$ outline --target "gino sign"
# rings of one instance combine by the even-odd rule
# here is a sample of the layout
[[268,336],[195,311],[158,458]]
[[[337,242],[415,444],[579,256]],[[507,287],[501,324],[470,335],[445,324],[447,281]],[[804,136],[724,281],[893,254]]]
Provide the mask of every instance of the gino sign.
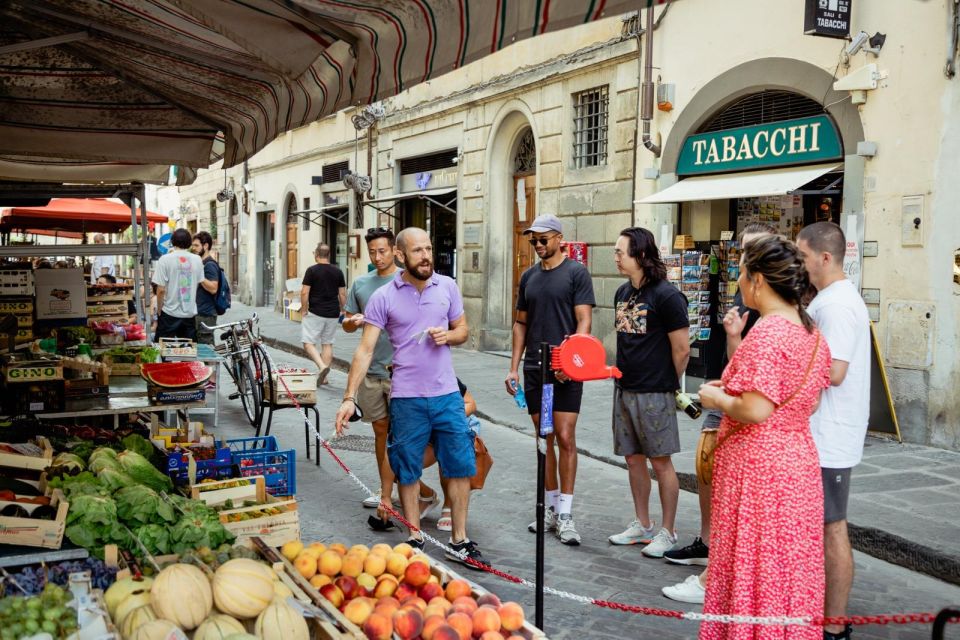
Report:
[[690,175],[771,168],[781,166],[812,163],[842,158],[842,147],[838,134],[830,119],[825,115],[692,135],[685,140],[680,154],[676,174],[681,175]]

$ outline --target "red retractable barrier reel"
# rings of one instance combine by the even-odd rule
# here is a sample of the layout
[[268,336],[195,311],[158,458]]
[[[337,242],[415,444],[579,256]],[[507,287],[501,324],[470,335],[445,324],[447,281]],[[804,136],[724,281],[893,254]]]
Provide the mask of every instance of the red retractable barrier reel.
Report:
[[623,377],[621,371],[615,366],[606,365],[606,352],[601,342],[594,336],[587,334],[575,334],[566,338],[559,346],[552,349],[551,360],[551,368],[562,372],[572,380],[579,382]]

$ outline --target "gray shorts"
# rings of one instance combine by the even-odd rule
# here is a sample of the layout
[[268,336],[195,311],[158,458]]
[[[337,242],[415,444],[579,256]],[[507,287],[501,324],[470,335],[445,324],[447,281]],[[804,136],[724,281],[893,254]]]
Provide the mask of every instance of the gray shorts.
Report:
[[317,316],[309,313],[302,318],[301,325],[301,342],[307,344],[322,345],[333,344],[339,324],[338,318],[329,318]]
[[616,389],[613,404],[613,429],[614,451],[618,456],[641,455],[653,458],[669,456],[680,451],[679,434],[675,396],[673,392],[639,393]]
[[851,468],[839,469],[821,468],[824,497],[824,523],[830,523],[842,521],[847,519],[847,509],[850,487]]

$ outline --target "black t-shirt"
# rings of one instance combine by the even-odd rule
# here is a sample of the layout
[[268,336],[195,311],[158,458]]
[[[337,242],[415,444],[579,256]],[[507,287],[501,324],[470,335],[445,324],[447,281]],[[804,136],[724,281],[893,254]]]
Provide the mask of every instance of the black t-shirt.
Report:
[[526,339],[526,351],[523,369],[539,369],[539,348],[541,341],[557,347],[566,337],[575,333],[577,325],[574,307],[580,305],[596,306],[591,276],[585,266],[571,259],[565,259],[556,268],[544,271],[539,263],[526,270],[521,277],[517,301],[517,310],[527,312]]
[[668,333],[689,327],[687,298],[668,282],[661,280],[635,289],[629,281],[620,286],[615,295],[615,326],[617,333],[617,355],[616,362],[623,375],[618,384],[621,389],[640,393],[673,392],[679,388],[679,381],[672,357],[672,348]]
[[310,287],[308,302],[309,313],[316,316],[330,318],[337,318],[340,313],[339,289],[346,286],[343,273],[337,266],[330,264],[315,264],[307,269],[301,284]]
[[[202,285],[198,285],[197,290],[197,311],[198,315],[211,316],[217,315],[215,303],[215,295],[208,292]],[[208,257],[203,260],[204,275],[204,279],[219,282],[220,267],[212,257]]]

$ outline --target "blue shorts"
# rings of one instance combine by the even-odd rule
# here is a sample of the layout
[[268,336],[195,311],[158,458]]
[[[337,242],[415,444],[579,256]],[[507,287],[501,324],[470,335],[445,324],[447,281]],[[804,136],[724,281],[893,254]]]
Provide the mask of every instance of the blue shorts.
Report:
[[467,422],[462,396],[457,391],[443,396],[428,398],[392,398],[389,406],[390,422],[387,453],[391,467],[401,485],[408,485],[417,482],[422,475],[424,452],[428,444],[433,446],[442,474],[447,478],[469,478],[476,474],[474,435]]

